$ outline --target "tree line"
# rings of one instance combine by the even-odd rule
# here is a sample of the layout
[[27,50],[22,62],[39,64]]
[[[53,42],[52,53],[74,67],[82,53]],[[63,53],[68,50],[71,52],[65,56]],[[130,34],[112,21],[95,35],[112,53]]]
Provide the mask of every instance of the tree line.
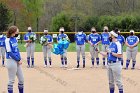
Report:
[[[59,27],[64,26],[67,32],[68,31],[73,31],[77,30],[78,27],[83,27],[85,31],[89,31],[92,26],[96,27],[98,31],[102,31],[102,27],[105,25],[109,26],[110,30],[116,27],[120,28],[123,31],[127,31],[131,29],[133,29],[137,31],[139,31],[140,27],[139,28],[140,16],[139,18],[140,10],[140,0],[0,0],[0,6],[2,6],[6,9],[7,9],[7,13],[3,14],[1,12],[0,17],[0,22],[7,25],[4,27],[1,24],[0,27],[4,28],[0,28],[1,31],[5,30],[8,26],[9,25],[17,25],[21,30],[22,31],[27,31],[27,26],[32,26],[35,32],[36,31],[43,31],[44,28],[48,28],[51,31],[58,31]],[[6,23],[2,15],[6,15],[5,18],[7,15],[7,21]],[[0,7],[1,9],[0,10],[3,11],[1,7]]]

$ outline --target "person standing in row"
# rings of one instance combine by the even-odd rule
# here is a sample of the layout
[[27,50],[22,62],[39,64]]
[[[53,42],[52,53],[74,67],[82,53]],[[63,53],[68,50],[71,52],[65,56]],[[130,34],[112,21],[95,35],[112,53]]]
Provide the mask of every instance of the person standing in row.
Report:
[[5,41],[6,37],[1,31],[0,33],[0,57],[2,60],[2,65],[4,68],[5,64],[4,66],[5,56],[5,51],[6,53],[5,48]]
[[14,92],[13,91],[13,85],[15,80],[15,76],[17,76],[18,80],[18,85],[19,93],[24,93],[24,79],[21,67],[22,62],[21,61],[21,57],[19,52],[18,45],[16,37],[16,35],[19,29],[15,26],[11,26],[8,30],[7,35],[7,37],[5,41],[6,51],[6,66],[8,70],[9,83],[8,84],[8,93],[16,93]]
[[[123,47],[125,43],[125,39],[123,35],[121,35],[120,31],[118,31],[118,35],[117,40],[121,43],[122,47],[122,53],[123,51]],[[121,60],[121,63],[122,67],[124,62],[123,61],[123,56]]]
[[45,66],[43,67],[47,67],[48,66],[47,57],[48,55],[49,64],[51,68],[52,63],[51,54],[51,52],[53,40],[52,36],[48,34],[48,29],[44,29],[44,35],[41,37],[40,42],[42,45],[42,49],[44,57]]
[[[59,32],[59,34],[57,38],[57,42],[61,41],[62,40],[69,40],[68,36],[66,36],[68,35],[63,32],[65,31],[64,27],[60,27]],[[61,58],[61,66],[63,69],[63,67],[67,68],[67,50],[66,49],[62,50],[65,52],[60,56]]]
[[93,28],[95,27],[91,28],[91,33],[88,37],[88,42],[90,45],[90,50],[92,65],[93,68],[95,60],[96,57],[96,61],[98,67],[99,64],[99,60],[98,51],[97,53],[96,49],[99,49],[99,44],[101,41],[101,36],[97,33],[95,28]]
[[[34,59],[35,45],[36,35],[33,31],[32,33],[32,28],[30,27],[28,27],[28,31],[24,36],[24,40],[26,44],[25,44],[27,55],[27,63],[28,63],[27,67],[30,68],[30,67],[33,68],[34,66]],[[32,63],[30,66],[30,59],[31,58]]]
[[126,50],[127,57],[126,64],[126,68],[125,69],[127,70],[130,63],[131,58],[132,60],[132,68],[130,69],[135,69],[136,60],[136,56],[138,51],[138,47],[139,39],[137,36],[135,36],[134,30],[130,30],[130,36],[129,36],[126,38],[126,42],[125,43],[127,47]]
[[77,68],[81,67],[80,66],[80,53],[82,55],[83,61],[83,68],[85,68],[85,45],[86,39],[86,35],[87,34],[83,33],[83,29],[81,27],[76,35],[75,33],[75,36],[76,47],[77,55]]
[[[102,51],[107,52],[110,42],[109,39],[109,31],[108,33],[109,30],[107,26],[105,26],[103,30],[105,31],[101,34],[101,39],[102,47]],[[105,58],[103,55],[103,66],[105,67],[106,56]]]

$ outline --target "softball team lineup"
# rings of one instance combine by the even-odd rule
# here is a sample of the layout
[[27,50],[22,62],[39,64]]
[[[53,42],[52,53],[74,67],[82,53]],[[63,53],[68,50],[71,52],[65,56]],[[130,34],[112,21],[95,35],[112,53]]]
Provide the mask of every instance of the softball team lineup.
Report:
[[[95,27],[91,27],[91,32],[88,36],[84,33],[83,28],[79,28],[78,32],[75,33],[75,37],[74,37],[77,55],[77,63],[74,68],[81,68],[79,67],[85,68],[86,66],[85,45],[87,43],[90,45],[89,50],[90,50],[91,60],[91,68],[94,68],[96,62],[97,66],[98,67],[101,62],[100,61],[99,54],[103,55],[102,56],[102,60],[103,68],[107,68],[108,73],[109,85],[110,93],[114,93],[115,89],[115,83],[119,89],[119,93],[124,93],[123,90],[123,86],[121,78],[121,74],[122,68],[125,62],[125,60],[123,60],[123,48],[125,44],[127,46],[126,51],[127,58],[126,61],[125,69],[128,70],[131,59],[132,61],[132,65],[131,70],[135,69],[136,61],[136,57],[138,50],[139,39],[135,34],[134,30],[130,30],[130,32],[129,36],[125,39],[121,34],[118,28],[113,29],[115,30],[109,31],[109,27],[105,26],[101,35],[97,32]],[[14,93],[13,90],[13,85],[15,80],[15,76],[17,76],[18,80],[18,85],[19,93],[24,93],[24,79],[21,67],[22,62],[21,61],[22,56],[20,56],[20,53],[18,47],[18,41],[16,38],[18,37],[19,31],[18,27],[14,26],[10,26],[5,36],[3,33],[0,33],[0,56],[2,60],[2,66],[7,68],[8,70],[8,75],[9,79],[8,86],[7,91],[8,89],[8,93]],[[40,44],[42,45],[42,49],[44,60],[44,67],[52,67],[52,58],[53,58],[51,54],[52,53],[59,55],[60,55],[61,63],[61,68],[68,68],[68,65],[67,50],[69,46],[70,42],[69,38],[67,34],[65,34],[65,29],[64,27],[60,27],[59,31],[59,35],[57,37],[57,45],[56,43],[53,47],[53,37],[47,33],[50,31],[48,29],[44,29],[44,34],[40,39]],[[26,48],[27,56],[27,60],[26,58],[27,64],[27,68],[34,68],[35,66],[34,56],[35,50],[35,41],[37,38],[35,33],[33,32],[31,27],[27,27],[28,32],[24,35],[24,40],[25,44],[24,47]],[[82,63],[80,63],[80,57],[82,54]],[[101,44],[102,48],[100,51],[99,44]],[[6,63],[5,60],[5,52],[6,54]]]
[[[91,30],[91,34],[87,35],[84,32],[82,28],[79,28],[78,32],[76,33],[74,38],[76,46],[77,58],[77,64],[75,67],[79,68],[80,66],[80,55],[82,55],[82,58],[83,62],[82,66],[84,69],[86,65],[85,50],[85,44],[87,43],[91,46],[89,47],[91,58],[91,67],[94,67],[95,61],[98,67],[99,66],[99,62],[103,64],[103,68],[106,68],[108,58],[105,56],[102,57],[102,62],[100,62],[99,61],[100,59],[98,55],[99,54],[97,50],[100,50],[99,48],[99,44],[101,44],[101,50],[103,52],[108,52],[109,50],[109,46],[112,41],[112,38],[110,38],[110,34],[109,29],[107,26],[105,26],[101,35],[97,32],[95,27],[92,27]],[[123,46],[125,45],[127,46],[126,51],[127,56],[126,65],[125,69],[128,69],[129,64],[131,59],[132,59],[132,65],[131,69],[135,69],[136,60],[136,56],[138,51],[138,47],[139,39],[135,34],[134,30],[130,30],[130,32],[129,36],[125,40],[124,36],[121,35],[119,30],[118,29],[114,29],[114,33],[115,31],[118,35],[117,39],[120,43],[122,47],[122,54],[123,52]],[[44,29],[44,34],[40,39],[40,43],[42,46],[42,50],[44,58],[44,67],[52,67],[52,60],[51,53],[54,52],[53,53],[58,55],[60,53],[55,53],[54,51],[56,51],[53,47],[53,38],[52,36],[48,34],[48,29]],[[31,27],[28,27],[28,31],[24,36],[24,40],[26,44],[24,46],[26,47],[27,55],[27,67],[30,68],[30,67],[33,68],[34,66],[34,58],[35,46],[36,34],[33,32]],[[69,42],[70,45],[70,41],[67,34],[65,34],[65,30],[64,27],[60,27],[59,31],[59,35],[57,37],[57,41],[58,45],[62,43],[65,47],[66,46],[66,42],[64,45],[61,40]],[[64,52],[60,54],[61,63],[61,67],[67,68],[68,67],[67,62],[67,49],[61,49],[59,50]],[[121,61],[122,66],[123,66],[125,61],[124,62],[123,58],[122,56]],[[59,45],[58,48],[60,48]],[[69,46],[68,44],[67,46]],[[31,60],[31,64],[30,62]]]

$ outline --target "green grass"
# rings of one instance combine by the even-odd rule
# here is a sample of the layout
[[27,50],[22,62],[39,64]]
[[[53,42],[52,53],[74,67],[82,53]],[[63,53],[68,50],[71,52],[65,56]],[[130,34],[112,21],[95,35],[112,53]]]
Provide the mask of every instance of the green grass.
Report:
[[[68,49],[68,52],[75,52],[76,50],[76,44],[75,43],[71,43]],[[42,45],[38,43],[36,43],[35,50],[37,52],[42,52]],[[26,50],[26,48],[24,46],[25,43],[21,43],[23,44],[19,43],[18,45],[21,52],[25,52]],[[86,48],[85,51],[88,52],[89,52],[89,44],[86,44]],[[126,46],[123,47],[124,53],[126,50]],[[100,45],[100,50],[101,48],[101,43]],[[140,44],[138,46],[140,47]],[[140,51],[140,48],[138,50]]]

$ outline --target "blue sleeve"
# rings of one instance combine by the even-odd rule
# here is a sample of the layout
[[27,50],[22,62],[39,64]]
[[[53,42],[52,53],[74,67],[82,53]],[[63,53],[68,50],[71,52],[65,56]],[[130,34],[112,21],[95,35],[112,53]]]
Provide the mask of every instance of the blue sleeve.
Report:
[[27,40],[26,35],[25,33],[24,38],[24,40]]
[[21,60],[20,53],[19,56],[15,55],[13,52],[9,52],[7,53],[11,56],[9,57],[13,57],[11,58],[18,62]]
[[60,39],[59,36],[58,34],[57,41],[61,40]]
[[49,43],[53,42],[53,40],[52,36],[50,36],[50,40],[47,42],[51,42]]

